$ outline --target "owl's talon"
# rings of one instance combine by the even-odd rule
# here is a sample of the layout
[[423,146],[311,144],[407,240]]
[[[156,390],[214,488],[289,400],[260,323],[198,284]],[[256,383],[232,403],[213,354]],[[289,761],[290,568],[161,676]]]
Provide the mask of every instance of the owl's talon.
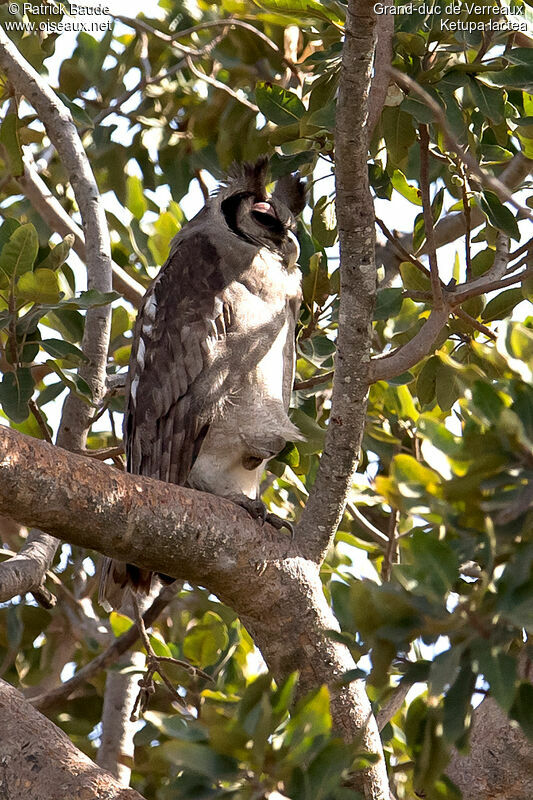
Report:
[[253,499],[245,497],[235,502],[239,505],[244,508],[250,515],[254,519],[258,520],[262,526],[266,522],[278,530],[284,527],[288,529],[292,539],[294,535],[294,529],[291,523],[287,520],[273,513],[267,511],[265,504],[260,499]]

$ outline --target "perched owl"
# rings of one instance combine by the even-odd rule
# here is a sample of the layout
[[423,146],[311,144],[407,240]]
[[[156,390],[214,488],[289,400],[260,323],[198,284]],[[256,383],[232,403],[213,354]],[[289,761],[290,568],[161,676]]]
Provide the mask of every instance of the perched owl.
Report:
[[[267,158],[233,168],[221,189],[174,238],[168,259],[146,293],[135,327],[126,390],[124,437],[128,471],[226,497],[279,528],[286,524],[279,517],[267,513],[259,497],[259,483],[265,462],[279,452],[287,441],[303,438],[287,416],[294,373],[295,326],[301,300],[301,273],[296,263],[300,249],[295,235],[295,217],[305,205],[304,185],[295,175],[280,179],[271,197],[266,190]],[[128,585],[147,591],[151,583],[151,572],[105,558],[99,594],[105,605],[119,606],[123,589]]]

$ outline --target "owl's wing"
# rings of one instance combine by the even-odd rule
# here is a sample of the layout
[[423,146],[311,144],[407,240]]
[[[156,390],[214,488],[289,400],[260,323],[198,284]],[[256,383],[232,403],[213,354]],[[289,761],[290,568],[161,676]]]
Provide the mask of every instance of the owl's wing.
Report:
[[128,471],[181,485],[185,484],[221,397],[225,376],[216,373],[214,351],[225,336],[230,312],[221,295],[224,285],[219,255],[212,241],[203,233],[192,232],[175,242],[169,258],[148,292],[139,313],[135,328],[126,393],[126,404],[124,420],[124,438]]

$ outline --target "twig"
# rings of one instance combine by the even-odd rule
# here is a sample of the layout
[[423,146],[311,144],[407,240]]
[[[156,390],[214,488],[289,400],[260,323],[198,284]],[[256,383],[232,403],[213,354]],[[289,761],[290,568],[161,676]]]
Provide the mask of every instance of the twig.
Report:
[[471,281],[473,276],[472,272],[471,255],[471,211],[468,194],[468,180],[466,171],[460,161],[458,162],[458,166],[461,172],[461,176],[463,181],[462,188],[463,210],[465,225],[465,261],[466,269],[465,273],[466,281]]
[[131,720],[138,719],[137,712],[142,715],[146,709],[150,697],[155,691],[153,675],[157,672],[173,697],[184,709],[187,705],[161,667],[161,663],[171,663],[187,671],[190,675],[199,676],[211,681],[211,677],[202,670],[193,666],[187,662],[170,657],[161,657],[156,655],[151,645],[140,610],[137,597],[133,592],[131,596],[135,620],[141,639],[147,654],[147,667],[145,673],[139,681],[140,691],[135,701],[131,715]]
[[39,408],[34,400],[29,400],[28,406],[33,416],[37,422],[43,436],[46,441],[51,444],[53,443],[49,428]]
[[320,375],[316,375],[308,379],[301,381],[296,381],[293,386],[293,390],[295,391],[308,389],[320,384],[330,381],[334,375],[334,371],[329,371],[331,372],[324,373]]
[[368,119],[367,123],[368,137],[370,139],[382,113],[387,94],[390,78],[389,68],[391,63],[393,54],[394,16],[387,12],[389,7],[394,5],[392,0],[385,0],[384,5],[386,12],[378,16],[376,26],[377,40],[374,61],[374,70],[368,103]]
[[349,502],[348,501],[347,508],[350,514],[371,538],[382,547],[388,544],[388,537],[365,517],[355,503]]
[[390,581],[392,566],[398,559],[398,536],[397,525],[399,514],[398,508],[392,508],[389,516],[387,530],[388,541],[384,556],[381,574],[384,581]]
[[[26,60],[0,26],[0,66],[9,80],[35,109],[59,155],[71,183],[82,219],[85,234],[88,287],[104,293],[112,289],[112,273],[109,236],[105,214],[94,176],[70,112],[39,74]],[[40,587],[44,573],[51,563],[58,545],[58,540],[42,532],[35,532],[19,556],[0,566],[1,592],[6,600],[17,594]],[[87,309],[81,348],[87,361],[80,369],[80,375],[90,387],[94,400],[98,403],[104,393],[111,315],[111,309],[109,305]],[[57,441],[60,446],[67,449],[79,450],[84,448],[93,409],[70,391],[63,406]],[[6,598],[6,589],[13,593]]]
[[187,66],[194,75],[206,83],[225,92],[234,99],[255,113],[259,113],[259,108],[244,97],[239,95],[237,91],[233,90],[230,86],[202,72],[195,67],[191,58],[188,55],[187,60]]
[[533,237],[526,242],[510,254],[508,260],[511,262],[517,258],[524,253],[529,253],[530,250],[533,250]]
[[[78,671],[73,677],[51,690],[30,699],[31,704],[41,710],[45,710],[70,697],[76,689],[85,683],[98,673],[116,661],[119,657],[130,649],[139,638],[140,632],[135,624],[130,629],[116,639],[106,649]],[[164,587],[143,615],[144,626],[150,626],[176,595],[176,583]]]
[[527,218],[533,220],[533,212],[518,202],[507,186],[498,179],[485,172],[471,154],[465,150],[452,133],[448,125],[444,111],[437,101],[415,81],[409,76],[390,66],[389,70],[396,82],[421,97],[434,114],[442,129],[445,141],[449,150],[457,153],[465,165],[478,177],[482,184],[507,200]]
[[489,330],[491,329],[479,322],[460,307],[453,308],[454,315],[461,318],[467,322],[473,327],[482,333],[495,342],[497,338],[493,331]]
[[521,281],[533,275],[533,267],[503,279],[490,282],[465,289],[459,292],[450,293],[449,297],[449,301],[452,307],[462,303],[469,298],[500,289],[505,288]]
[[412,684],[404,679],[402,679],[391,696],[383,707],[377,712],[376,716],[380,733],[383,729],[401,708],[410,689]]
[[83,451],[83,455],[90,458],[94,458],[100,460],[113,459],[124,454],[124,445],[120,445],[115,447],[110,447],[92,451],[87,449]]
[[454,302],[454,298],[466,290],[472,290],[479,287],[481,291],[474,292],[471,296],[484,293],[487,283],[504,278],[506,274],[506,270],[509,257],[509,238],[503,234],[499,232],[496,242],[496,246],[493,264],[487,272],[479,278],[473,281],[458,285],[449,291],[449,298],[450,302]]
[[443,293],[439,276],[434,229],[434,223],[431,206],[429,172],[429,131],[427,125],[421,123],[419,127],[420,143],[420,188],[422,201],[424,225],[428,247],[428,256],[430,267],[430,280],[434,306],[437,311],[442,309],[444,305]]
[[405,248],[397,237],[391,232],[383,221],[376,217],[376,222],[386,237],[404,260],[410,262],[428,277],[430,277],[430,272],[422,262]]

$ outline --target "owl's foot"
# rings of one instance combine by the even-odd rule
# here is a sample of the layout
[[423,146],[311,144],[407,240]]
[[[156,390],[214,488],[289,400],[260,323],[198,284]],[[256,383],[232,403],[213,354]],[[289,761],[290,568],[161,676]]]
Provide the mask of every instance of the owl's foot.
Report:
[[266,522],[279,530],[284,527],[288,529],[292,538],[294,534],[294,529],[292,525],[289,521],[274,514],[268,511],[264,503],[259,499],[252,499],[245,496],[234,501],[246,510],[253,519],[259,519],[262,525]]

